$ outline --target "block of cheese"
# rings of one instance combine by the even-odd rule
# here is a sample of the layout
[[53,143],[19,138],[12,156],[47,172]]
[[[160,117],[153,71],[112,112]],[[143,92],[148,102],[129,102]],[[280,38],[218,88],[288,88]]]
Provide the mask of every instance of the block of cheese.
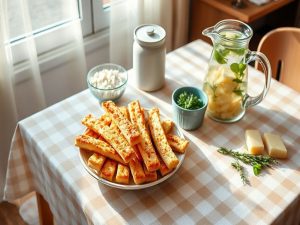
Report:
[[245,134],[245,138],[247,147],[249,153],[255,155],[263,154],[264,149],[264,145],[259,131],[257,130],[246,130]]
[[287,158],[287,150],[280,136],[275,134],[269,133],[264,133],[263,138],[265,144],[267,149],[268,153],[271,157],[284,159]]

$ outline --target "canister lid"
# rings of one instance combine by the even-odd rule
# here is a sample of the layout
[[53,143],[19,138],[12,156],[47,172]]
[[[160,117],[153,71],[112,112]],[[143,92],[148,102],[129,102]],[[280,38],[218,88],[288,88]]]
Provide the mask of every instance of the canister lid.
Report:
[[164,29],[160,26],[155,24],[143,24],[145,25],[138,26],[134,31],[134,38],[141,46],[150,47],[158,47],[164,44],[165,40],[166,33]]

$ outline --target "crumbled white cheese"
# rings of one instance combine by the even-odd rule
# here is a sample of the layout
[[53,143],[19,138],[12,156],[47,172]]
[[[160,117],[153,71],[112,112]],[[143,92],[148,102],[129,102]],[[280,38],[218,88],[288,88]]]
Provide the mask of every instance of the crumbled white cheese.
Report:
[[[117,70],[111,70],[105,69],[95,73],[93,77],[90,80],[91,85],[97,88],[102,89],[113,89],[121,85],[125,82],[126,77],[120,72]],[[115,90],[103,91],[99,90],[98,92],[97,90],[97,96],[102,99],[112,99],[116,98],[120,95],[123,90]]]
[[104,69],[104,70],[96,72],[90,81],[93,86],[102,89],[112,89],[119,86],[124,83],[125,80],[123,79],[118,70],[110,70]]

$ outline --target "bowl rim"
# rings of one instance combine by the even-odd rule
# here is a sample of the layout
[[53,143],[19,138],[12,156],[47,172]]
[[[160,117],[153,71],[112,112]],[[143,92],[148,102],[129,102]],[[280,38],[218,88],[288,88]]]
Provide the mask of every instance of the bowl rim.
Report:
[[[96,89],[96,90],[105,91],[110,91],[122,88],[123,86],[127,84],[128,80],[128,71],[122,66],[117,64],[111,63],[103,63],[105,64],[100,64],[96,66],[89,70],[89,71],[87,75],[87,80],[88,86],[90,86]],[[106,66],[114,66],[120,68],[120,70],[123,70],[126,75],[125,80],[122,84],[113,88],[99,88],[95,86],[90,83],[90,74],[96,70],[100,67],[104,67]],[[99,71],[101,71],[100,69]]]
[[[197,87],[191,86],[183,86],[178,88],[177,88],[173,91],[172,96],[172,103],[173,103],[180,109],[185,111],[190,112],[200,111],[206,108],[208,104],[208,97],[206,93],[201,89]],[[175,93],[180,91],[180,93],[181,93],[187,89],[193,89],[197,90],[197,91],[202,93],[205,98],[206,99],[202,99],[201,95],[200,97],[204,103],[202,107],[195,109],[187,109],[180,106],[179,106],[174,98],[175,97]]]

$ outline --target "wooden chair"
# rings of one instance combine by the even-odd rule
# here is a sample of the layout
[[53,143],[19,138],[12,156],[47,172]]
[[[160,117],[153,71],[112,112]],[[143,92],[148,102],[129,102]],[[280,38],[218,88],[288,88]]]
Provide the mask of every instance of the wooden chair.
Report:
[[[281,27],[283,28],[278,28],[271,31],[264,36],[259,43],[258,50],[266,55],[270,62],[274,78],[297,91],[300,92],[300,28],[290,27]],[[255,65],[256,69],[260,69],[257,62]]]

